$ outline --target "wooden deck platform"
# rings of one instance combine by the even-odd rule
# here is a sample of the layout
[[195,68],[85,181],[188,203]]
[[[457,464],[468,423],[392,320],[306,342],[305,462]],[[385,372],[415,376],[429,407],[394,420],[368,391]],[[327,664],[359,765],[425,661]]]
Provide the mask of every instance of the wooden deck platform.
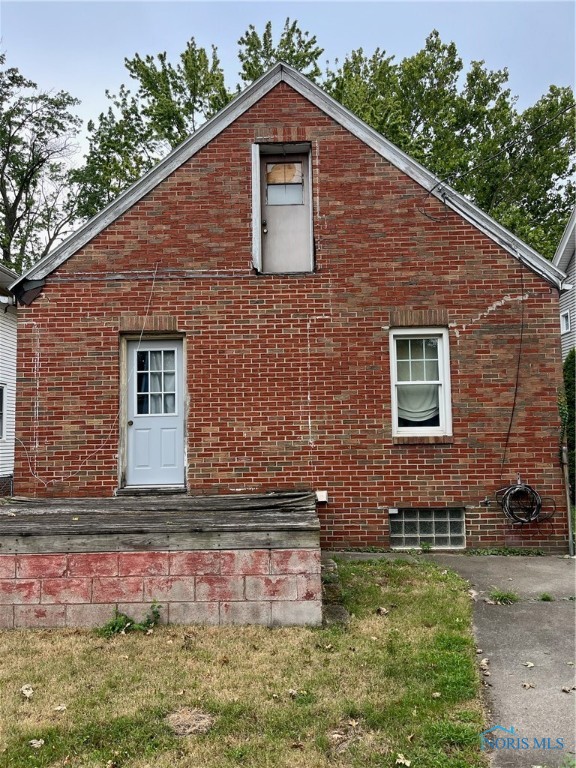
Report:
[[0,554],[36,553],[213,549],[304,548],[318,545],[320,525],[316,511],[316,498],[313,492],[284,492],[280,493],[198,496],[122,496],[103,499],[29,499],[15,498],[0,500]]

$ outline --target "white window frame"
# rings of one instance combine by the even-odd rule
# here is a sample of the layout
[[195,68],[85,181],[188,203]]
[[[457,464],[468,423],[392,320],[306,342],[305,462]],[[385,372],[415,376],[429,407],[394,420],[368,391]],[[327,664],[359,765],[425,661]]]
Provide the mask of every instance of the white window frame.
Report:
[[262,158],[270,155],[274,156],[283,155],[287,156],[294,155],[302,155],[307,157],[307,165],[308,169],[305,184],[305,194],[309,194],[310,204],[310,218],[309,227],[310,249],[310,262],[309,269],[301,272],[291,272],[287,270],[287,274],[308,274],[314,271],[313,209],[312,182],[312,156],[310,142],[292,144],[276,143],[257,143],[252,145],[251,163],[252,167],[252,261],[254,269],[258,272],[264,274],[276,274],[263,271],[262,226],[262,215],[261,164]]
[[566,311],[562,312],[560,316],[561,333],[562,335],[570,332],[571,328],[571,324],[570,311],[566,310]]
[[[423,327],[421,328],[396,328],[391,330],[389,336],[390,350],[391,393],[392,415],[392,436],[397,437],[424,436],[452,436],[452,418],[451,395],[449,341],[448,328],[437,328]],[[398,417],[396,339],[421,339],[433,338],[438,340],[439,390],[439,426],[409,427],[398,425]]]

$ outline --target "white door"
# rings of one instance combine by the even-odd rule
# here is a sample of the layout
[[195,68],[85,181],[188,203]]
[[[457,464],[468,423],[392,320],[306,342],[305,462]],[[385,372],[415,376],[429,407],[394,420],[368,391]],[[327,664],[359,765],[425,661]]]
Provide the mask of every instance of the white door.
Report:
[[182,340],[149,341],[128,342],[128,388],[127,459],[126,480],[127,486],[176,486],[184,484],[184,413]]
[[264,154],[261,159],[262,241],[262,271],[268,273],[308,272],[313,270],[311,208],[308,155],[269,156]]

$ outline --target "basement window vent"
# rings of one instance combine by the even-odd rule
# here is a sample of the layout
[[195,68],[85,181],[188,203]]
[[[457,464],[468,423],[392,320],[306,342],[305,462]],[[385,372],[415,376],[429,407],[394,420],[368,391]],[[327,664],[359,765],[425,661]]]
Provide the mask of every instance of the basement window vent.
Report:
[[465,548],[465,526],[464,509],[446,508],[422,509],[413,509],[399,508],[397,513],[390,514],[390,544],[392,548],[415,548],[424,545],[434,548]]

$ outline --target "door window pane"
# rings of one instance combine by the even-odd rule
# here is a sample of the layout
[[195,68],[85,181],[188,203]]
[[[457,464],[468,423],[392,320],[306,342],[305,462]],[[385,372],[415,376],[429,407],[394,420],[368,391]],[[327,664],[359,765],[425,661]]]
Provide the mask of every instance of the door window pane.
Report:
[[176,414],[176,378],[175,367],[176,359],[174,350],[154,350],[152,351],[138,351],[136,357],[136,414],[142,415]]
[[268,205],[300,205],[304,203],[303,192],[303,185],[302,162],[288,162],[286,163],[266,163],[266,196]]
[[155,371],[162,371],[162,351],[152,351],[150,354],[150,370]]

